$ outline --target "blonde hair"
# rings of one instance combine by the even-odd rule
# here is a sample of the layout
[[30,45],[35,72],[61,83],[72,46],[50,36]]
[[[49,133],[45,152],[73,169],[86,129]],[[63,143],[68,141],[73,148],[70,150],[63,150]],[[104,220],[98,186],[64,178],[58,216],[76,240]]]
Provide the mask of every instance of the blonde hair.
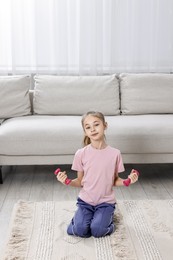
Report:
[[[84,122],[87,116],[88,116],[90,115],[98,118],[104,123],[102,124],[106,126],[106,123],[104,115],[100,112],[96,111],[90,111],[86,113],[82,116],[82,120],[81,121],[83,129],[84,129]],[[83,139],[83,145],[86,146],[91,143],[91,141],[89,137],[85,135]]]

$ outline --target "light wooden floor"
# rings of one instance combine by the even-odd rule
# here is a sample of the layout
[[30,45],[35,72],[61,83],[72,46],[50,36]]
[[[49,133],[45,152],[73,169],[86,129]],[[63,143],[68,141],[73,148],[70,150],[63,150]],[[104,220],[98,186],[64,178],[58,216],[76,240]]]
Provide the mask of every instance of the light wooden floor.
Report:
[[[0,186],[0,252],[1,252],[7,233],[9,222],[14,204],[19,200],[42,201],[47,201],[51,200],[55,201],[62,200],[74,200],[74,204],[79,191],[79,188],[67,187],[58,182],[57,181],[53,173],[57,166],[17,166],[12,168],[8,167],[3,167],[3,174],[4,184]],[[126,177],[132,168],[137,169],[140,173],[139,181],[135,184],[128,187],[115,188],[115,192],[117,200],[124,199],[173,199],[173,164],[157,164],[153,165],[125,165],[126,172],[121,175],[121,177]],[[70,166],[61,165],[61,169],[67,169],[70,178],[75,178],[75,174],[70,170]]]

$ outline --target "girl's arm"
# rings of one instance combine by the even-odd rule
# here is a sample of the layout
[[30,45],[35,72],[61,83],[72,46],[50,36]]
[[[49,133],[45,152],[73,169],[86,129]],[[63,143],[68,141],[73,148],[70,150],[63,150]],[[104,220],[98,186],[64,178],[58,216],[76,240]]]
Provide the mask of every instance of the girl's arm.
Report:
[[[133,168],[129,176],[127,177],[130,178],[130,184],[131,184],[135,183],[138,179],[138,177],[139,173],[135,170]],[[128,186],[124,184],[124,181],[126,181],[118,176],[115,178],[114,186],[125,186],[123,185]]]
[[123,186],[123,183],[124,179],[123,179],[118,176],[115,178],[114,186]]
[[77,173],[77,178],[73,179],[70,183],[69,185],[75,187],[81,187],[81,185],[82,187],[81,182],[83,178],[84,173],[79,171]]
[[[74,179],[70,181],[71,182],[67,185],[71,186],[76,187],[81,187],[81,183],[84,173],[82,172],[77,172],[77,178]],[[67,176],[66,171],[60,172],[62,171],[60,171],[57,176],[57,180],[61,182],[62,184],[66,185],[65,180],[66,182]]]

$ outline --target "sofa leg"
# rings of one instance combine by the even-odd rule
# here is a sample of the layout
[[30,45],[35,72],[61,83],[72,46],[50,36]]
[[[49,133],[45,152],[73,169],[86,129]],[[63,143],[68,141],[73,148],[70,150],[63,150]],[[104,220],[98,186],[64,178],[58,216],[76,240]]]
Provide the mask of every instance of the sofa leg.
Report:
[[4,184],[3,183],[2,170],[2,166],[0,166],[0,184]]

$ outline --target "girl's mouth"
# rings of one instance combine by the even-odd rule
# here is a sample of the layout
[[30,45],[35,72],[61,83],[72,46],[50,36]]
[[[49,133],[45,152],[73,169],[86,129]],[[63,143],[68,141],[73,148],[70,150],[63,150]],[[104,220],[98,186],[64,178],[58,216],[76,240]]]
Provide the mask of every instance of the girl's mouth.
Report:
[[97,133],[95,133],[91,135],[93,137],[99,134]]

